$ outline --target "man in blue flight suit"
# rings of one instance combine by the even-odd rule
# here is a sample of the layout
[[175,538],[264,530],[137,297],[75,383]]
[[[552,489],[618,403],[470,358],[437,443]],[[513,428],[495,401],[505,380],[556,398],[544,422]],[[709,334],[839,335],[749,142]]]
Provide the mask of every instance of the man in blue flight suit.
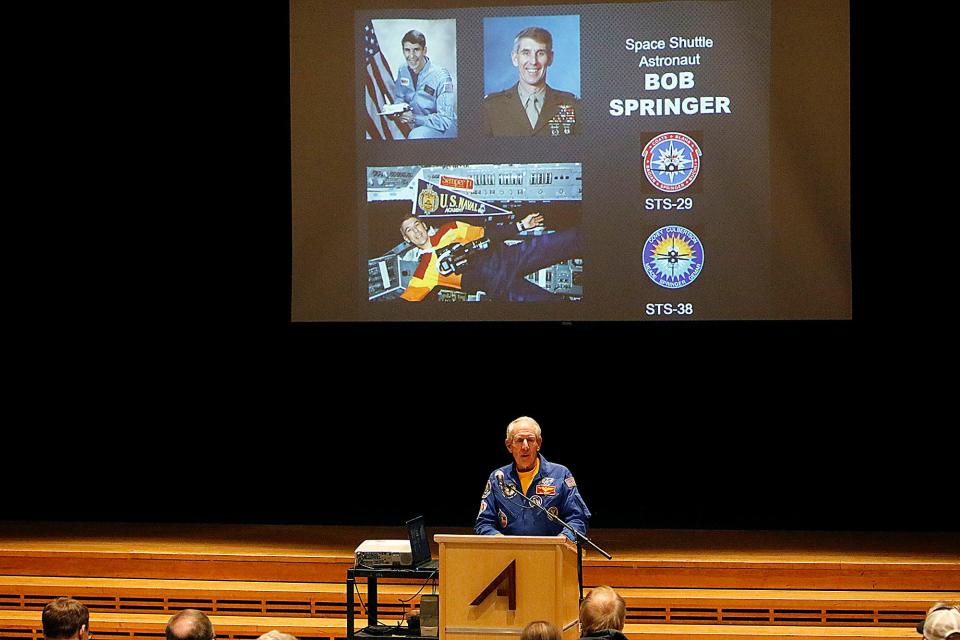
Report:
[[398,121],[412,127],[407,139],[453,138],[457,136],[456,91],[451,74],[445,68],[433,65],[427,56],[426,38],[420,31],[412,30],[405,34],[402,40],[403,53],[407,64],[402,66],[398,72],[396,82],[396,98],[398,102],[406,102],[412,108],[398,116]]
[[[573,476],[565,466],[548,462],[539,452],[542,442],[540,425],[530,417],[519,417],[507,426],[506,446],[515,461],[491,473],[484,491],[475,527],[476,533],[482,535],[538,535],[553,536],[562,534],[574,541],[575,537],[570,531],[549,519],[542,511],[531,506],[506,485],[513,485],[578,531],[586,535],[590,512],[579,493]],[[503,473],[504,489],[499,486],[498,473]]]

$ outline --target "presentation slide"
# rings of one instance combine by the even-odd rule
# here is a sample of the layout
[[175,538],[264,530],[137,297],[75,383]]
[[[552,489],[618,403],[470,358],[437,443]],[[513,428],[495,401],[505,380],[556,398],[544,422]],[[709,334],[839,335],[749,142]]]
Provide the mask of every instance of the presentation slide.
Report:
[[[294,321],[447,320],[738,320],[849,319],[851,310],[849,154],[849,51],[811,61],[805,53],[822,48],[818,26],[850,45],[845,3],[797,14],[770,0],[676,0],[625,4],[362,9],[353,11],[354,83],[349,92],[345,75],[339,80],[341,126],[352,127],[350,153],[335,153],[297,125],[324,106],[298,97],[297,83],[316,84],[324,49],[299,25],[319,18],[292,6],[294,196],[293,317]],[[347,198],[296,197],[335,163],[350,160]],[[827,68],[815,82],[808,67],[818,63]],[[831,103],[815,102],[818,92],[832,96]]]

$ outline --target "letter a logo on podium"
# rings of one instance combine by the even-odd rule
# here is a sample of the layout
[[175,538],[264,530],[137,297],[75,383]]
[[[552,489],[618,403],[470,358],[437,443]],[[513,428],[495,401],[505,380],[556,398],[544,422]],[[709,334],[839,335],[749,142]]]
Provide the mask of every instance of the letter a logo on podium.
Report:
[[479,606],[495,589],[498,596],[506,596],[508,599],[508,609],[512,611],[516,611],[517,590],[516,573],[516,561],[514,558],[510,563],[470,604],[472,606]]

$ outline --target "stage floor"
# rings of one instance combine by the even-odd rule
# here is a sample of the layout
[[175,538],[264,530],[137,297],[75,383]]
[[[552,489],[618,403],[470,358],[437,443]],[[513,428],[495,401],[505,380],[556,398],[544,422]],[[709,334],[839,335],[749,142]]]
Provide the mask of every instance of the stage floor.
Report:
[[[101,554],[131,557],[181,557],[268,558],[296,560],[352,562],[354,549],[365,539],[395,539],[407,537],[404,527],[216,524],[34,523],[0,522],[0,552],[6,555]],[[588,532],[591,538],[614,557],[610,561],[588,550],[585,555],[588,564],[684,563],[707,564],[742,563],[780,565],[793,563],[834,565],[840,563],[859,565],[890,564],[949,568],[960,564],[960,537],[957,533],[734,531],[598,529]],[[435,555],[434,533],[473,534],[468,528],[429,528],[428,533]]]

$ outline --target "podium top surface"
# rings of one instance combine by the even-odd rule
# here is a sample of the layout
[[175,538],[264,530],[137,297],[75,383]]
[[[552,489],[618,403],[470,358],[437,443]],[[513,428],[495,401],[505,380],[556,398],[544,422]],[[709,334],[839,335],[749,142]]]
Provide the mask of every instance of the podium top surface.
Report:
[[446,534],[435,534],[434,541],[438,543],[458,543],[485,544],[498,546],[517,545],[529,546],[534,545],[547,545],[551,546],[562,545],[574,551],[576,550],[576,544],[563,535],[551,536],[518,536],[496,535],[468,535]]

